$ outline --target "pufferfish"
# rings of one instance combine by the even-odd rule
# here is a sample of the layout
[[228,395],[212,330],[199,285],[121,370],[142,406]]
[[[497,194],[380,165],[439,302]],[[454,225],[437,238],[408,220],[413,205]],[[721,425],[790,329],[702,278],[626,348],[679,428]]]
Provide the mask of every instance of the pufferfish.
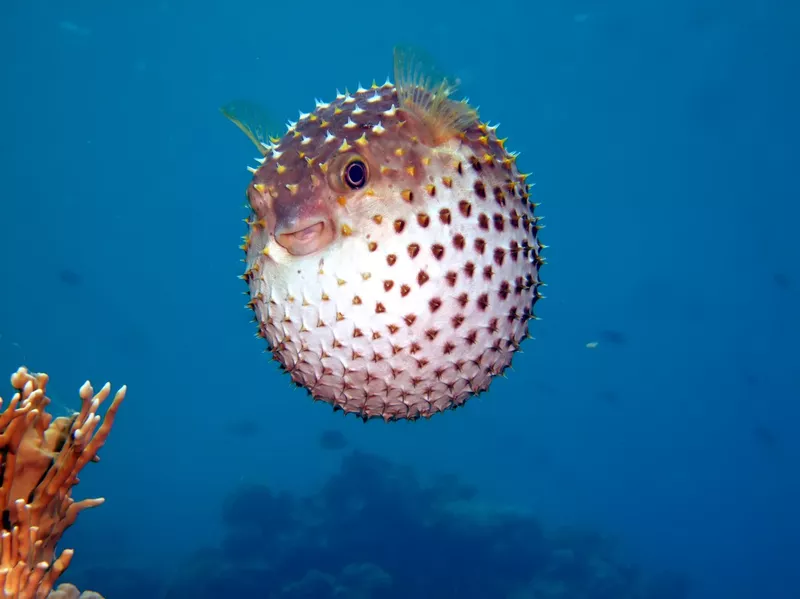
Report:
[[539,221],[526,176],[518,170],[515,155],[467,102],[451,99],[453,88],[447,79],[429,76],[423,64],[396,49],[394,64],[395,82],[337,95],[332,103],[317,101],[313,112],[301,113],[282,138],[268,137],[230,108],[222,111],[256,144],[262,155],[246,192],[250,213],[244,245],[249,304],[270,353],[297,385],[306,389],[313,398],[365,419],[415,419],[458,407],[487,388],[509,365],[526,337],[535,302],[541,298],[539,271],[543,263]]

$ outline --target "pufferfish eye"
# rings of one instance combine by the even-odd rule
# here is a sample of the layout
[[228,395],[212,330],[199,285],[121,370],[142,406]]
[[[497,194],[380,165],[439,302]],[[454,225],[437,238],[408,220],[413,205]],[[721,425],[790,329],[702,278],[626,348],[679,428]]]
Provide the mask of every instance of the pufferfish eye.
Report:
[[361,188],[367,183],[368,172],[366,164],[361,159],[355,159],[346,165],[343,172],[343,179],[346,185],[351,189],[356,190]]

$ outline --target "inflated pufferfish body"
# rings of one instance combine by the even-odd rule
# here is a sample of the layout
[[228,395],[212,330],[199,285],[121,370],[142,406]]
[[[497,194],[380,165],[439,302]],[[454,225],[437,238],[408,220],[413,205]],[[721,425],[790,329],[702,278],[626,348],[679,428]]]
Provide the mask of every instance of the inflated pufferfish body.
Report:
[[390,83],[339,96],[331,103],[318,102],[314,113],[302,114],[282,138],[266,140],[235,114],[226,113],[257,144],[264,157],[246,192],[252,211],[244,247],[251,308],[274,357],[312,397],[364,418],[412,419],[460,406],[471,396],[487,389],[493,377],[502,373],[527,335],[540,284],[540,230],[525,175],[519,173],[514,156],[467,103],[451,100],[447,81],[433,82],[395,52],[395,86]]

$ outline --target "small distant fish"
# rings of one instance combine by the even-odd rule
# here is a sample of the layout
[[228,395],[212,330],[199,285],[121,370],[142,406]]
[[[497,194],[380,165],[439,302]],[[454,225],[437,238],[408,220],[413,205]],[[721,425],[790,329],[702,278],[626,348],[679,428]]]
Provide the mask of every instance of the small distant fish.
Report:
[[775,450],[779,444],[779,440],[775,433],[768,427],[761,425],[757,425],[753,427],[752,432],[755,442],[766,450]]
[[586,343],[586,348],[593,349],[597,348],[599,344],[597,341],[594,341]]
[[791,289],[792,285],[791,281],[788,276],[782,273],[775,273],[773,276],[773,281],[778,288],[784,291],[787,291]]
[[605,403],[609,405],[618,405],[619,401],[619,396],[613,391],[608,390],[604,391],[601,391],[597,393],[598,398]]
[[348,446],[348,442],[344,435],[340,432],[332,429],[327,429],[320,434],[319,439],[319,444],[322,449],[333,451],[342,450]]
[[615,345],[626,345],[628,341],[627,336],[623,333],[619,331],[613,330],[602,330],[599,335],[601,340]]
[[229,434],[240,437],[253,437],[260,433],[261,428],[257,420],[253,419],[243,419],[241,420],[231,421],[226,424],[225,428]]
[[59,271],[59,280],[66,285],[77,287],[83,284],[83,278],[80,274],[75,271],[68,268],[66,268]]
[[71,34],[81,36],[87,36],[91,34],[91,32],[88,28],[82,27],[71,21],[61,21],[58,25],[60,29]]

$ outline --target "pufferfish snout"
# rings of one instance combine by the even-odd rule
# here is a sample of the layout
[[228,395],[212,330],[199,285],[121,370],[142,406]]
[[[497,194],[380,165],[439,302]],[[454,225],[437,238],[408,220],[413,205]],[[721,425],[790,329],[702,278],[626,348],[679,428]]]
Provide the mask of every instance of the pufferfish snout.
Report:
[[466,102],[453,101],[446,81],[434,82],[420,75],[419,65],[395,52],[395,82],[338,95],[332,103],[317,102],[316,109],[290,124],[283,138],[268,138],[229,109],[226,113],[251,139],[264,155],[246,192],[251,210],[244,247],[251,309],[275,360],[314,398],[364,418],[413,419],[460,406],[470,397],[487,389],[492,379],[503,372],[526,337],[539,292],[542,243],[538,240],[539,225],[526,176],[519,172],[514,155]]

